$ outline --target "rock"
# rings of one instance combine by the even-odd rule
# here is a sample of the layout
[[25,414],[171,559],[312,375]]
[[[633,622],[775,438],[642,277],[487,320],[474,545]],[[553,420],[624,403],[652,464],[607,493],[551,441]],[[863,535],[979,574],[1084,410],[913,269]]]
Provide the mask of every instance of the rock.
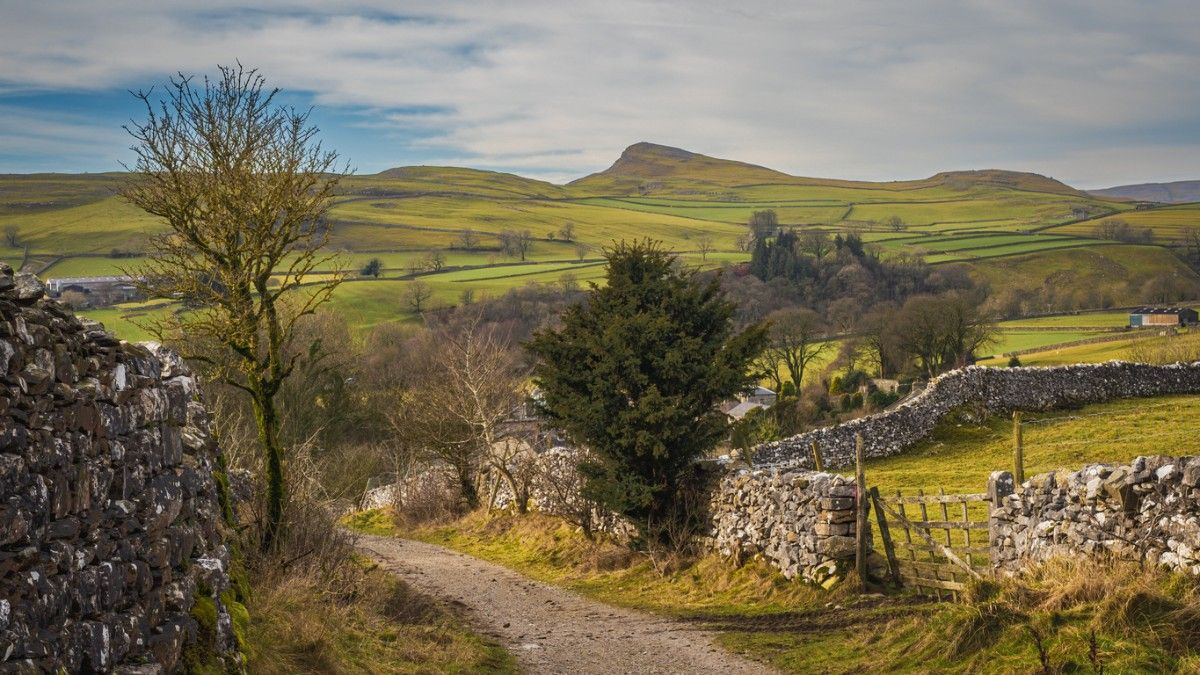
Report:
[[21,273],[16,275],[13,292],[17,301],[23,304],[32,304],[45,296],[45,287],[42,283],[35,275],[27,273]]

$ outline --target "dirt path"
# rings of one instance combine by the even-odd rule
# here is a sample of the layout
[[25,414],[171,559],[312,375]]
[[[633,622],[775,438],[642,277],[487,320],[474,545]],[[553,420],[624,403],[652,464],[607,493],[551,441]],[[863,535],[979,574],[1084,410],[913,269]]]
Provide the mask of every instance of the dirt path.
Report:
[[466,606],[469,619],[486,634],[505,645],[527,673],[707,673],[720,674],[769,673],[769,668],[727,653],[711,643],[711,634],[680,622],[592,601],[566,590],[529,579],[509,569],[434,545],[401,539],[363,535],[358,547],[419,590]]

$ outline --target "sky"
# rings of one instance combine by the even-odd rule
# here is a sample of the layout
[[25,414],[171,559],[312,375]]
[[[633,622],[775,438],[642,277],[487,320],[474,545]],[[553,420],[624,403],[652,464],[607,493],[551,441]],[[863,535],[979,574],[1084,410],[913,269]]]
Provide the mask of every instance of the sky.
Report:
[[872,180],[916,179],[944,170],[995,168],[1036,171],[1084,188],[1150,181],[1200,179],[1200,4],[1195,0],[738,0],[734,2],[627,0],[376,1],[308,0],[277,2],[114,0],[79,2],[0,0],[0,173],[115,171],[132,156],[122,124],[145,115],[130,92],[160,85],[175,72],[204,75],[237,60],[260,71],[290,105],[311,107],[325,145],[336,149],[361,174],[412,164],[469,166],[564,182],[606,168],[631,143],[648,141],[763,165],[797,175]]

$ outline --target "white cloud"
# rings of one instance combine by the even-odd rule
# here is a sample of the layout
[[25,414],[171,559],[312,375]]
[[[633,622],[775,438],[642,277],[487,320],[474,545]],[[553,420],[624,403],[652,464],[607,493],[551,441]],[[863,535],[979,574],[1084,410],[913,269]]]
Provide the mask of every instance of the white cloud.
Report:
[[[405,151],[434,160],[500,167],[561,179],[604,168],[630,142],[650,140],[808,175],[874,178],[917,177],[952,167],[1054,167],[1058,178],[1100,184],[1139,169],[1145,179],[1200,175],[1200,167],[1178,150],[1200,131],[1200,17],[1192,0],[1070,1],[784,2],[745,0],[739,3],[632,0],[477,2],[324,2],[313,0],[259,4],[253,12],[239,2],[22,3],[0,0],[0,96],[5,88],[88,89],[150,86],[172,70],[203,71],[236,58],[258,67],[279,87],[310,92],[319,106],[364,109],[384,140],[389,126],[420,129],[425,134]],[[1088,161],[1098,153],[1118,162],[1107,170]]]

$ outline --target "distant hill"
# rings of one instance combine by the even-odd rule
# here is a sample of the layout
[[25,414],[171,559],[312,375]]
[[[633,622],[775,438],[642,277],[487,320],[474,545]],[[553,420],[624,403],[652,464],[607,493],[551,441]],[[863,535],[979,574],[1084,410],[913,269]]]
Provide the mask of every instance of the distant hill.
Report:
[[1163,183],[1149,183],[1126,185],[1087,191],[1091,195],[1108,198],[1127,199],[1150,202],[1173,203],[1200,202],[1200,180],[1189,180]]
[[398,194],[408,193],[427,194],[473,194],[499,196],[544,197],[551,198],[563,196],[563,189],[559,186],[543,181],[507,173],[459,167],[431,166],[422,165],[391,168],[374,175],[352,176],[345,182],[350,190],[364,190],[375,192],[393,190]]
[[758,185],[784,185],[863,189],[909,190],[937,187],[964,190],[976,187],[996,187],[1022,191],[1050,193],[1086,197],[1084,193],[1054,179],[1034,173],[993,169],[943,172],[925,179],[903,181],[873,182],[796,176],[758,165],[713,157],[673,147],[646,142],[639,142],[628,147],[609,168],[569,183],[570,188],[611,194],[660,192],[662,188],[705,187],[737,188]]
[[1036,173],[994,169],[981,170],[941,172],[927,180],[951,187],[984,185],[1026,191],[1085,196],[1085,193],[1055,179]]
[[787,174],[760,166],[737,161],[715,158],[681,149],[647,142],[639,142],[626,148],[621,155],[608,169],[573,181],[568,186],[579,188],[604,187],[637,187],[643,183],[675,179],[679,179],[729,187],[748,184],[790,182],[796,180]]

